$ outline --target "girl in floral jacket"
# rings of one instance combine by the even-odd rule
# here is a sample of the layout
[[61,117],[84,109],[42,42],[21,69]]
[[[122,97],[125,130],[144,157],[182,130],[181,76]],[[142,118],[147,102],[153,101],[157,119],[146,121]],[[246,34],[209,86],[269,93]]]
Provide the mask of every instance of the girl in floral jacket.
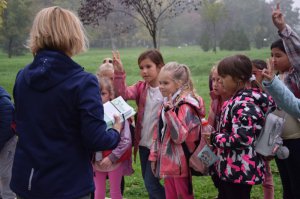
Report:
[[164,103],[161,109],[160,118],[159,122],[156,126],[153,137],[153,144],[152,144],[149,158],[154,175],[164,179],[165,190],[167,199],[182,198],[189,199],[194,198],[191,189],[191,184],[190,171],[188,166],[186,154],[187,150],[191,153],[195,148],[195,141],[199,140],[200,124],[201,118],[205,116],[203,112],[204,105],[202,100],[200,97],[196,97],[193,91],[193,86],[190,77],[190,73],[188,67],[174,62],[170,62],[163,67],[159,75],[160,90],[164,98]]
[[225,102],[222,108],[222,113],[220,119],[220,126],[219,130],[211,135],[211,140],[216,153],[220,160],[215,165],[215,169],[218,173],[220,180],[219,191],[221,199],[250,199],[250,192],[253,185],[262,183],[265,170],[264,163],[262,157],[255,152],[254,147],[257,138],[264,124],[265,118],[265,114],[272,103],[266,94],[257,89],[247,89],[246,87],[252,74],[252,64],[248,57],[241,55],[236,55],[223,59],[218,66],[218,74],[221,76],[225,90],[233,96],[229,100]]

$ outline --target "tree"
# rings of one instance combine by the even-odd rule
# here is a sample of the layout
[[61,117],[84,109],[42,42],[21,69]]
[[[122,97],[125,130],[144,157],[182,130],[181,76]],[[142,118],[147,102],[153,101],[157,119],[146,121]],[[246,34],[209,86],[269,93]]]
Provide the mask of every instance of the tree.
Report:
[[238,26],[235,30],[231,29],[226,32],[225,32],[224,36],[220,42],[220,44],[219,45],[221,50],[250,50],[250,43],[248,38],[244,31],[240,28]]
[[3,48],[5,52],[7,52],[9,59],[14,55],[18,55],[24,53],[25,49],[24,45],[29,32],[29,24],[31,20],[31,0],[10,0],[7,5],[6,9],[3,16],[3,25],[2,34],[4,42]]
[[0,0],[0,29],[2,26],[2,15],[3,11],[6,7],[7,3],[6,0]]
[[202,4],[202,8],[200,11],[201,16],[202,16],[204,21],[210,25],[211,25],[213,32],[213,39],[212,37],[213,45],[213,50],[216,54],[217,40],[217,25],[220,20],[225,16],[226,16],[226,12],[224,8],[224,5],[222,1],[214,0],[203,0]]
[[158,47],[157,42],[157,35],[159,27],[159,23],[166,19],[175,17],[182,13],[184,10],[197,9],[200,4],[200,0],[82,0],[81,6],[79,10],[79,15],[84,24],[99,25],[101,21],[107,19],[110,14],[117,13],[121,13],[125,15],[129,16],[135,19],[143,25],[148,31],[152,39],[154,49]]

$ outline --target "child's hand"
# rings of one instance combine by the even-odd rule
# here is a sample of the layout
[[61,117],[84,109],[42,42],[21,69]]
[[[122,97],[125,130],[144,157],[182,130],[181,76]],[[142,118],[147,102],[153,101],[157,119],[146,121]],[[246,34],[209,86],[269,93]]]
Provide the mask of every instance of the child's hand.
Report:
[[264,78],[265,79],[269,81],[273,81],[272,80],[274,77],[274,65],[272,59],[270,58],[271,59],[267,59],[267,69],[263,69],[262,74],[262,75]]
[[276,9],[273,9],[272,13],[272,17],[273,23],[277,28],[280,32],[281,31],[285,28],[286,24],[284,19],[284,15],[282,13],[280,9],[280,5],[278,2],[276,5]]
[[151,164],[151,169],[154,176],[156,176],[156,162],[152,161]]
[[124,71],[123,65],[120,58],[120,55],[118,51],[112,51],[113,61],[114,70],[116,70],[122,72]]
[[100,167],[104,169],[109,169],[107,168],[111,167],[112,163],[110,159],[107,157],[105,157],[100,163]]
[[114,114],[115,123],[113,124],[113,128],[119,132],[120,133],[122,126],[121,120],[119,116],[115,115]]
[[165,111],[167,111],[173,108],[174,107],[172,97],[172,95],[170,94],[167,99],[168,100],[163,103],[163,104]]

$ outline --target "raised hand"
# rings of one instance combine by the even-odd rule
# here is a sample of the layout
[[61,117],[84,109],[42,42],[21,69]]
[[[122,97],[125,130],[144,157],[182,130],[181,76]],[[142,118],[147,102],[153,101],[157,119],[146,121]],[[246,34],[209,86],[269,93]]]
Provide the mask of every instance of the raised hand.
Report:
[[263,69],[262,74],[263,77],[269,81],[271,81],[274,77],[274,73],[275,75],[274,70],[274,65],[272,59],[267,59],[266,64],[267,62],[267,69]]
[[273,23],[277,28],[280,32],[281,31],[285,28],[286,24],[284,19],[284,15],[283,15],[281,10],[280,9],[280,5],[278,2],[276,5],[276,8],[272,10],[272,17]]
[[121,61],[119,52],[117,51],[112,51],[113,61],[114,70],[120,71],[120,72],[124,71],[123,65]]

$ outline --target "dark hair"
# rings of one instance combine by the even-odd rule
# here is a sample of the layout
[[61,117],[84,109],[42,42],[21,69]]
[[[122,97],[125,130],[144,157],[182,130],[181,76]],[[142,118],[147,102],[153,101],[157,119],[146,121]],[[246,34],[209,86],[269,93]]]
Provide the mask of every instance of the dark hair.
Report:
[[229,75],[234,79],[239,79],[244,82],[247,82],[250,78],[252,74],[252,64],[250,60],[247,56],[243,55],[235,55],[233,56],[227,57],[220,61],[220,62],[217,68],[218,70],[218,74],[221,76]]
[[255,59],[251,61],[253,65],[257,68],[261,70],[266,69],[267,69],[267,63],[263,60],[257,59]]
[[140,64],[143,60],[148,58],[160,68],[164,66],[165,65],[164,62],[162,55],[159,51],[155,49],[151,49],[146,51],[141,54],[140,55],[138,59],[138,63],[140,66]]
[[286,54],[286,49],[285,51],[284,45],[282,39],[279,39],[277,40],[271,44],[271,45],[270,49],[272,50],[274,48],[278,48],[279,49]]

